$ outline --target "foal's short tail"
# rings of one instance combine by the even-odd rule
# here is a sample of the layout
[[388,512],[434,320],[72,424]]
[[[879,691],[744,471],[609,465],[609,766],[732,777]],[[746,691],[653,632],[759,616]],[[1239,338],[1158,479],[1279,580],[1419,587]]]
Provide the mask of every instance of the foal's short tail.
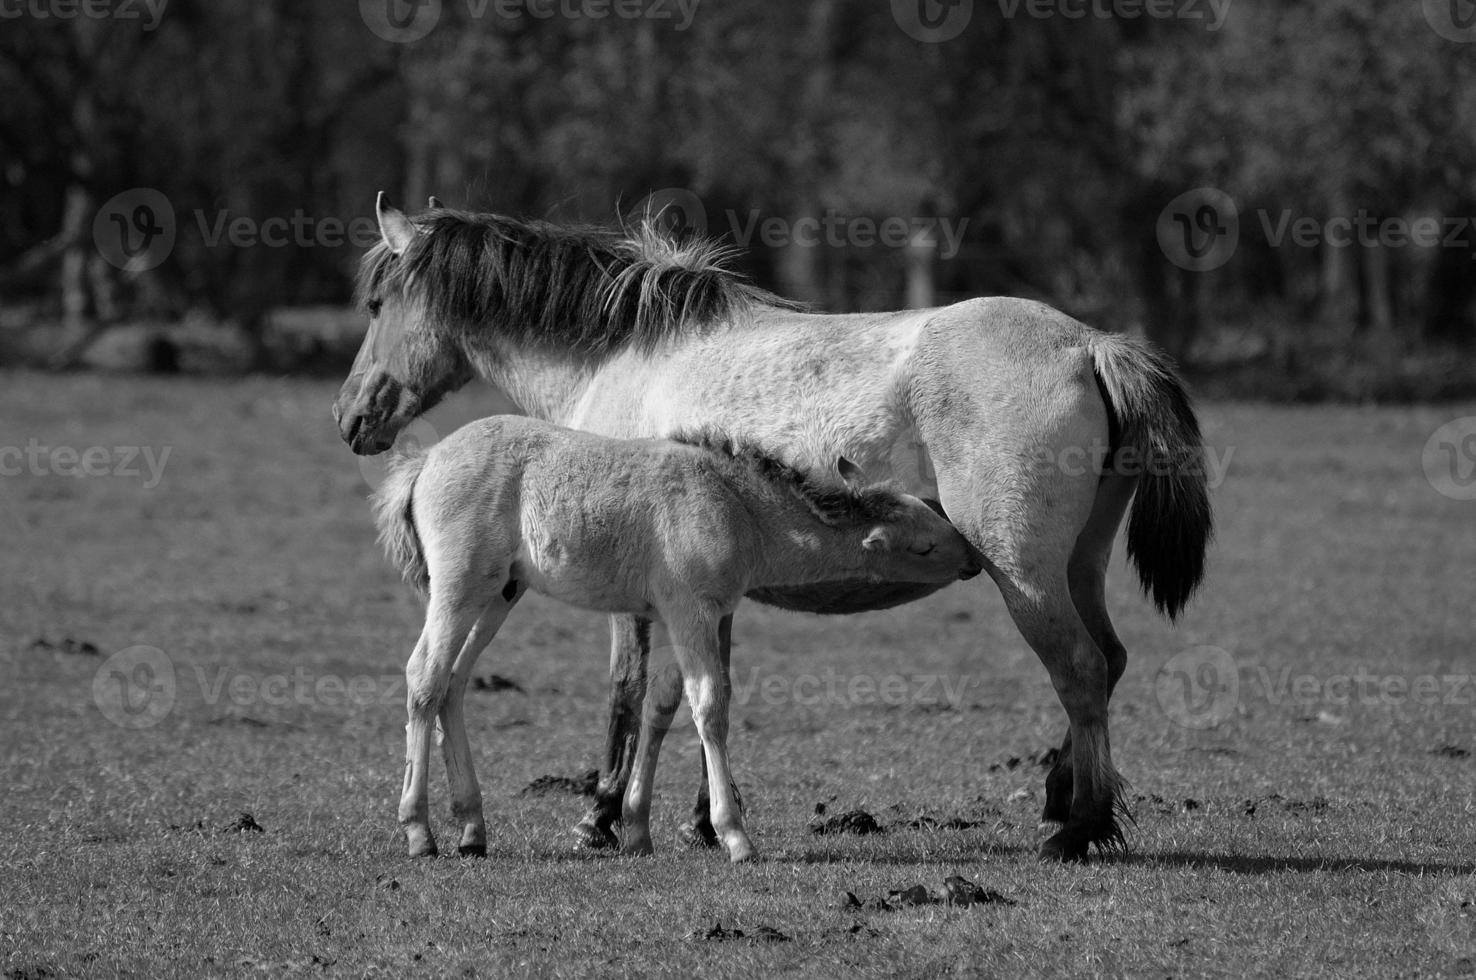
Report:
[[1212,533],[1212,516],[1206,481],[1203,444],[1198,424],[1188,395],[1167,357],[1151,347],[1114,334],[1095,334],[1090,342],[1095,374],[1113,420],[1114,471],[1139,477],[1128,529],[1128,555],[1137,568],[1141,583],[1161,612],[1173,619],[1180,613],[1203,578],[1206,548]]
[[389,471],[382,484],[373,496],[373,509],[380,542],[393,565],[399,569],[405,580],[422,593],[429,592],[429,574],[412,513],[412,496],[415,483],[426,463],[426,453],[422,450],[411,450],[393,458],[389,465]]

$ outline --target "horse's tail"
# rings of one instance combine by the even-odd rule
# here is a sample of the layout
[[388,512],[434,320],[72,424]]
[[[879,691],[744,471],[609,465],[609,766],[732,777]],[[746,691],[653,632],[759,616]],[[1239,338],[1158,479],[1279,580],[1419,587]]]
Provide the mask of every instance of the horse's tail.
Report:
[[414,448],[397,456],[389,462],[389,470],[383,482],[373,496],[372,505],[380,542],[393,565],[398,568],[406,581],[423,594],[429,590],[429,574],[419,536],[414,523],[412,508],[414,485],[426,463],[426,451]]
[[1113,472],[1139,477],[1129,522],[1127,552],[1138,571],[1141,584],[1159,610],[1172,619],[1180,613],[1203,578],[1206,547],[1212,535],[1212,515],[1207,486],[1203,442],[1190,398],[1168,358],[1151,346],[1114,334],[1094,334],[1089,342],[1097,381],[1112,419]]

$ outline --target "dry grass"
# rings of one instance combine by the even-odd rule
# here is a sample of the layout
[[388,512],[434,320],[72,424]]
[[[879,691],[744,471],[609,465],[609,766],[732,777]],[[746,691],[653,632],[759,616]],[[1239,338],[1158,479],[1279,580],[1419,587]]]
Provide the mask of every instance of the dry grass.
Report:
[[[1213,444],[1236,451],[1216,498],[1222,526],[1207,589],[1177,630],[1154,617],[1119,564],[1109,600],[1134,659],[1114,705],[1114,753],[1137,801],[1131,857],[1063,869],[1034,862],[1043,770],[1029,759],[1058,741],[1064,722],[1045,675],[982,580],[892,613],[830,620],[746,608],[738,618],[734,754],[762,864],[733,869],[714,854],[677,851],[671,837],[696,788],[697,746],[689,726],[672,733],[655,808],[656,859],[634,860],[571,853],[567,831],[584,804],[573,796],[519,796],[532,779],[593,767],[602,741],[606,633],[601,618],[528,600],[480,664],[526,689],[472,694],[471,730],[493,829],[488,860],[405,860],[395,824],[404,721],[395,680],[419,626],[419,608],[375,551],[360,468],[332,431],[330,382],[204,381],[0,374],[0,446],[169,447],[162,477],[1,476],[0,761],[5,836],[0,843],[0,965],[7,977],[93,976],[638,974],[644,976],[1243,975],[1431,976],[1471,974],[1476,956],[1476,755],[1476,689],[1443,690],[1434,703],[1386,693],[1338,695],[1338,675],[1404,678],[1471,674],[1476,505],[1443,499],[1424,481],[1419,451],[1438,424],[1476,409],[1299,409],[1214,405],[1204,411]],[[1241,688],[1226,722],[1202,732],[1167,717],[1155,681],[1172,656],[1208,644],[1237,659]],[[108,721],[93,692],[106,656],[139,644],[162,650],[175,682],[175,704],[156,726],[135,730]],[[853,912],[838,907],[845,891],[867,898],[960,873],[1017,904]],[[871,812],[889,832],[867,837],[814,837],[806,826],[819,803]],[[768,925],[788,941],[699,939],[717,921],[750,934]],[[979,823],[971,830],[912,829],[918,815]],[[489,402],[455,403],[433,423],[443,431]],[[360,679],[358,703],[316,684]],[[437,772],[432,797],[446,829],[445,784]],[[263,831],[231,830],[244,810]]]

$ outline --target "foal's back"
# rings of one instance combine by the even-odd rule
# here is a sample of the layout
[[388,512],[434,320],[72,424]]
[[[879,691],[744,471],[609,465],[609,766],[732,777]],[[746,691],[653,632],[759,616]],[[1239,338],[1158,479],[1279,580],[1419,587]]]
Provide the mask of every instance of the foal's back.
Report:
[[438,571],[445,585],[474,588],[478,582],[514,580],[533,590],[572,604],[600,611],[654,613],[662,599],[694,587],[735,598],[744,592],[749,514],[707,450],[666,440],[615,440],[519,416],[497,416],[470,423],[434,447],[416,487],[413,507],[434,582]]

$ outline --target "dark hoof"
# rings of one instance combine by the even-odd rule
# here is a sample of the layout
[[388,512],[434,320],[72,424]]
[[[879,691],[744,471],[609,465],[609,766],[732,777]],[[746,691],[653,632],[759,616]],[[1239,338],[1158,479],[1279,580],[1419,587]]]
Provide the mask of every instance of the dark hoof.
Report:
[[619,840],[609,828],[599,826],[587,820],[578,824],[573,830],[576,840],[576,847],[591,850],[613,850],[619,848]]
[[1062,830],[1045,841],[1041,846],[1038,856],[1039,861],[1061,863],[1086,863],[1088,856],[1088,842],[1085,837]]
[[701,821],[689,821],[681,825],[678,829],[677,835],[679,842],[690,848],[699,849],[715,848],[720,845],[716,833],[709,821]]
[[458,852],[461,857],[485,858],[487,853],[486,844],[464,844],[459,847]]

